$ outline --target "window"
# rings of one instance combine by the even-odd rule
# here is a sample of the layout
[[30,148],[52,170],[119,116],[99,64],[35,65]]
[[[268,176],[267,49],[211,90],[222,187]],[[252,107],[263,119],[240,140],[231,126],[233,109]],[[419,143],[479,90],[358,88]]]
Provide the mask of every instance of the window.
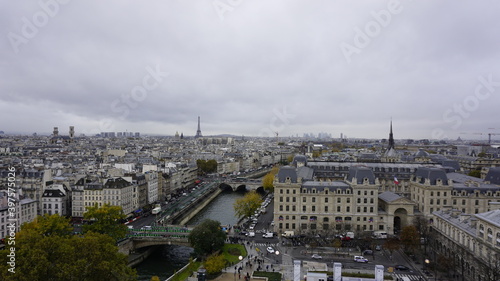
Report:
[[279,202],[283,202],[283,197],[280,196],[279,201]]
[[306,203],[306,197],[303,197],[303,203]]
[[350,207],[348,205],[346,208],[346,212],[350,212]]
[[361,198],[358,198],[357,201],[358,204],[362,203],[361,202]]
[[365,199],[364,197],[364,201],[362,201],[366,204],[368,202],[366,197]]
[[324,208],[324,212],[327,213],[328,211],[328,206],[325,206]]
[[279,207],[279,211],[283,211],[283,205],[280,205]]
[[339,196],[337,199],[337,203],[341,203],[341,198]]
[[312,212],[315,212],[316,211],[315,207],[317,206],[312,206]]
[[357,210],[358,213],[361,212],[361,209],[358,205]]
[[328,203],[328,198],[325,198],[325,203]]
[[337,206],[337,212],[341,212],[341,207],[339,206]]
[[316,198],[314,197],[312,197],[312,203],[315,203],[316,202]]
[[289,211],[289,205],[286,205],[285,208],[286,211]]
[[305,212],[306,212],[306,206],[303,206],[302,211]]
[[292,211],[295,212],[296,210],[296,206],[294,204],[292,207]]
[[350,203],[350,198],[346,198],[346,202],[349,203]]
[[292,202],[296,203],[294,202],[296,202],[296,197],[292,197]]

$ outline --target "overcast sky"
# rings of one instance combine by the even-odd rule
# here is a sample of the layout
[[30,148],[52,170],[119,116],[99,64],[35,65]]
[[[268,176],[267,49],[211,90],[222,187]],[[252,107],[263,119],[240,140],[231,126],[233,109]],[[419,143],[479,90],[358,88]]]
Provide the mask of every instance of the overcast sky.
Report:
[[75,126],[76,134],[93,134],[103,131],[136,131],[146,134],[173,135],[177,131],[187,136],[195,135],[200,115],[202,135],[229,134],[252,136],[270,136],[276,132],[281,136],[325,132],[337,138],[342,133],[348,137],[387,138],[392,117],[395,138],[487,138],[487,133],[500,132],[499,116],[500,94],[500,1],[270,1],[266,0],[140,1],[115,0],[103,1],[71,1],[67,0],[9,1],[0,2],[0,29],[4,39],[0,41],[0,130],[7,132],[50,133],[56,125],[61,134],[67,134],[68,126]]

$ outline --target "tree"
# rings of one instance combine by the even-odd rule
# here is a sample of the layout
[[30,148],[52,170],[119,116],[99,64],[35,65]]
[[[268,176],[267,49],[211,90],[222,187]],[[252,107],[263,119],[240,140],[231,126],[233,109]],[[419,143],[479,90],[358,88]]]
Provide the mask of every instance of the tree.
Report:
[[198,159],[196,162],[200,173],[201,174],[213,173],[217,171],[217,161],[213,159],[209,160]]
[[424,238],[424,246],[425,254],[427,254],[427,249],[428,241],[429,241],[431,237],[430,236],[431,234],[429,230],[430,228],[429,224],[429,220],[426,217],[422,216],[416,216],[413,222],[413,224],[416,228],[418,233],[419,233],[421,238]]
[[274,188],[274,181],[275,175],[279,172],[279,168],[278,166],[274,166],[269,173],[268,173],[264,176],[262,180],[263,188],[269,192],[273,192]]
[[161,281],[159,277],[157,276],[152,276],[151,280],[149,281]]
[[204,266],[207,271],[208,274],[215,274],[223,271],[221,270],[224,269],[226,265],[226,261],[224,258],[224,256],[219,254],[220,255],[212,255],[208,257],[204,263]]
[[393,252],[399,250],[401,245],[401,241],[399,239],[395,238],[389,238],[389,240],[388,238],[384,244],[384,248],[388,250],[390,250],[389,251],[391,255],[391,260]]
[[99,208],[96,203],[93,207],[87,207],[87,212],[84,213],[84,219],[89,221],[91,223],[83,225],[83,230],[85,234],[90,231],[103,234],[106,234],[117,240],[124,238],[127,232],[127,227],[123,224],[119,222],[127,217],[123,213],[121,206],[113,206],[106,204]]
[[417,248],[420,243],[420,236],[418,232],[416,227],[414,225],[404,226],[403,228],[400,235],[401,243],[403,244],[405,251],[413,251]]
[[15,274],[8,272],[8,266],[10,248],[0,251],[0,280],[61,280],[66,281],[91,280],[136,280],[137,275],[134,269],[128,267],[128,260],[126,255],[119,253],[114,240],[107,235],[92,232],[82,236],[69,235],[67,231],[72,228],[67,220],[57,215],[38,217],[32,222],[23,225],[20,232],[16,233],[15,254],[16,261],[15,268]]
[[207,219],[200,224],[195,227],[189,234],[188,239],[197,254],[201,256],[206,256],[211,254],[219,250],[224,246],[226,237],[226,233],[222,231],[221,226],[219,221]]
[[235,215],[239,218],[249,217],[261,206],[262,200],[260,195],[255,191],[250,191],[242,198],[236,200],[234,204]]
[[472,170],[467,174],[470,176],[478,178],[481,178],[481,170]]

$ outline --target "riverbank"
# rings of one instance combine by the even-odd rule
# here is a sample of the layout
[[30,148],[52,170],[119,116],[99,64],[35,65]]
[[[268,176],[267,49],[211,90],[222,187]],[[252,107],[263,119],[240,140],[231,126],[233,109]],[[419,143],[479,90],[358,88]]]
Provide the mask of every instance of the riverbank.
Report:
[[157,250],[157,246],[153,246],[140,253],[132,253],[128,255],[128,266],[130,267],[134,267],[138,265],[150,256],[153,252]]

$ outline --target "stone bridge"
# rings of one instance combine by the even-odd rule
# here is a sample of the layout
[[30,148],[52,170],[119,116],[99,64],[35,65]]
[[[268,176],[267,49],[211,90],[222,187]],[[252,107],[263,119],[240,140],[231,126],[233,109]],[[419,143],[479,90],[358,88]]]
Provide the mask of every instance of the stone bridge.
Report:
[[117,243],[120,252],[128,255],[138,249],[151,246],[162,245],[174,245],[191,246],[188,240],[188,236],[192,228],[188,228],[179,226],[170,226],[162,227],[154,227],[150,229],[131,230],[130,229],[126,239],[122,240]]
[[262,180],[260,179],[247,179],[243,180],[231,179],[233,180],[228,180],[221,183],[221,185],[227,185],[231,187],[233,191],[241,190],[244,189],[248,191],[253,190],[257,190],[262,187]]

